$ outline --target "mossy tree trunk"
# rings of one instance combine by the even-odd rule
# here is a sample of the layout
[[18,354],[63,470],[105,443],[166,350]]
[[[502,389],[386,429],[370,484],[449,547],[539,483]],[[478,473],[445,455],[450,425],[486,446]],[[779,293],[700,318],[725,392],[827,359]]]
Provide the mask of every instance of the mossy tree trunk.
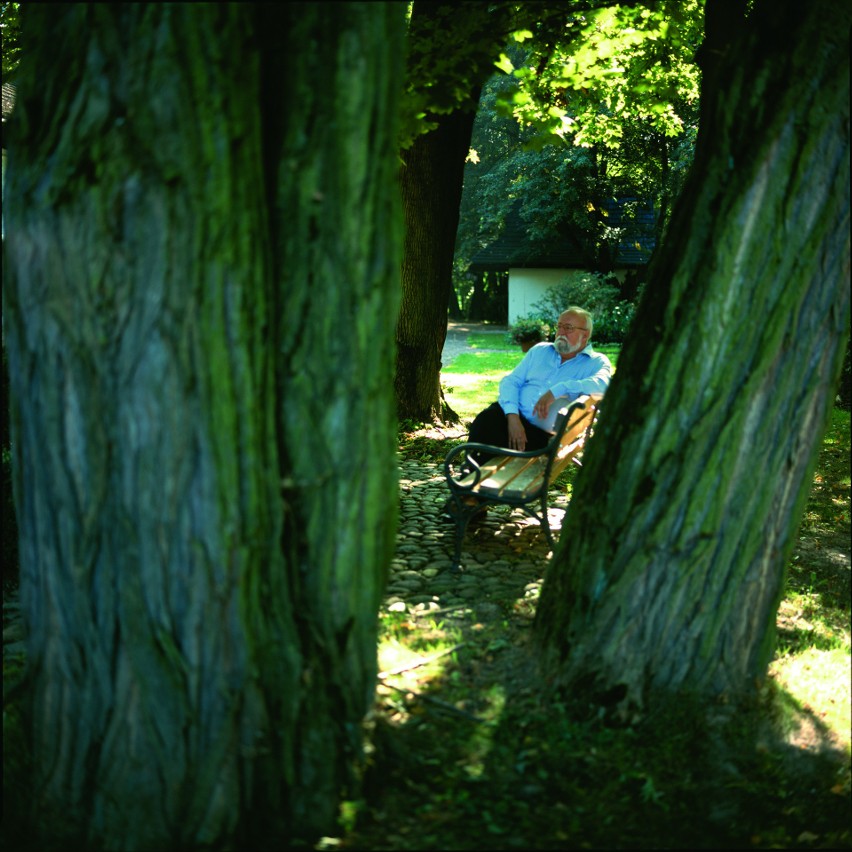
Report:
[[555,685],[578,688],[627,707],[669,692],[732,697],[752,694],[764,676],[773,651],[775,614],[783,592],[784,577],[843,360],[849,328],[849,5],[823,0],[807,3],[756,2],[752,13],[717,39],[713,24],[719,5],[709,1],[700,137],[694,167],[648,285],[587,455],[542,596],[535,626],[545,670]]
[[360,749],[360,723],[371,699],[376,665],[376,614],[392,552],[396,515],[393,349],[400,247],[395,125],[406,10],[395,4],[132,4],[69,4],[26,8],[24,52],[8,160],[4,318],[10,377],[14,484],[20,527],[22,609],[27,631],[35,792],[32,806],[45,840],[72,839],[88,847],[132,849],[213,847],[276,848],[332,830],[339,800]]

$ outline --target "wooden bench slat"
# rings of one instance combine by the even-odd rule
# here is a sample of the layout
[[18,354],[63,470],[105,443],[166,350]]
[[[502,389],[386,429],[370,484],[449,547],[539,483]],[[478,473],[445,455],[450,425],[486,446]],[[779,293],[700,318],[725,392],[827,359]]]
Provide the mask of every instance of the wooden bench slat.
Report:
[[533,493],[542,483],[545,470],[545,460],[541,458],[525,459],[507,458],[505,463],[500,469],[490,476],[482,480],[479,485],[479,491],[497,493],[502,495],[508,492],[515,494],[526,494]]
[[[512,492],[531,491],[530,487],[534,482],[542,480],[545,468],[545,459],[541,457],[535,458],[520,458],[504,456],[500,456],[481,466],[482,477],[478,485],[472,489],[473,494],[480,490],[503,494],[511,487]],[[470,474],[460,480],[460,485],[469,486],[475,481],[475,474]]]

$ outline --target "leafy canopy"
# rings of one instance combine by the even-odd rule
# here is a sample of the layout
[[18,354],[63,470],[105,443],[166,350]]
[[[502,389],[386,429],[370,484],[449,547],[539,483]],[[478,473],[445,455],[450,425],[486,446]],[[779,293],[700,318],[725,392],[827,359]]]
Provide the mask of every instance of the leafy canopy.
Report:
[[2,74],[4,82],[8,81],[13,75],[20,61],[20,3],[4,2],[0,6],[0,39],[2,43],[0,50],[2,54]]
[[703,36],[703,0],[664,0],[640,5],[613,5],[568,16],[560,32],[539,37],[531,30],[515,31],[514,38],[526,48],[519,60],[505,51],[495,65],[513,80],[496,107],[536,131],[529,144],[537,147],[560,139],[582,147],[601,146],[615,150],[625,143],[626,125],[639,122],[651,132],[673,138],[684,132],[687,121],[683,116],[696,109],[699,93],[699,70],[692,57]]

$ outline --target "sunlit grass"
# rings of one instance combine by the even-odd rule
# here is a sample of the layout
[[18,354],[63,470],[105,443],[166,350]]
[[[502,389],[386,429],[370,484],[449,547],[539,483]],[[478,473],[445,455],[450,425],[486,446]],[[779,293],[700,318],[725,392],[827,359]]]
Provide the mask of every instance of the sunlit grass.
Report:
[[770,676],[803,708],[814,715],[849,752],[852,726],[852,685],[849,680],[852,669],[852,642],[850,638],[850,575],[848,556],[850,514],[850,412],[835,407],[824,437],[799,535],[800,545],[788,567],[786,593],[778,614],[779,639],[777,656],[770,668]]
[[448,624],[433,617],[428,612],[410,611],[404,604],[398,603],[380,613],[378,644],[379,681],[386,689],[386,699],[396,706],[395,721],[404,721],[408,714],[404,702],[398,701],[396,696],[409,694],[415,697],[434,680],[443,676],[448,665],[452,664],[461,645],[461,631],[457,626]]
[[524,354],[517,348],[509,352],[486,350],[460,354],[453,361],[451,365],[442,371],[442,383],[446,400],[463,422],[469,422],[483,409],[496,400],[500,380],[518,364]]
[[[463,423],[469,423],[476,415],[480,411],[492,402],[496,401],[499,387],[499,379],[486,379],[478,380],[474,377],[464,376],[454,376],[451,384],[444,385],[444,395],[451,408],[457,413]],[[483,396],[489,401],[483,404]]]
[[810,646],[776,660],[771,664],[769,674],[795,701],[830,731],[846,750],[850,751],[850,730],[852,726],[852,704],[849,687],[850,671],[850,649],[847,641],[846,646],[825,650]]
[[506,332],[473,332],[467,335],[467,343],[471,348],[478,349],[490,349],[494,350],[498,349],[515,350],[520,351],[519,347],[515,344],[506,340]]
[[519,348],[513,351],[486,350],[486,349],[462,353],[457,356],[447,368],[443,369],[442,373],[453,375],[466,374],[482,377],[491,373],[499,373],[500,377],[513,369],[521,361],[523,354]]

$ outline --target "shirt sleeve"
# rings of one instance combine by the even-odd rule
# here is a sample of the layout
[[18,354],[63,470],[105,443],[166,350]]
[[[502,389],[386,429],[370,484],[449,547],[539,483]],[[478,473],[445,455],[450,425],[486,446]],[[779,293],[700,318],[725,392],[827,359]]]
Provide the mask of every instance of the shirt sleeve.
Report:
[[520,392],[527,380],[534,350],[530,349],[518,365],[499,382],[498,402],[506,415],[519,413],[520,399]]
[[611,363],[605,354],[595,352],[591,355],[583,372],[574,377],[556,383],[549,388],[555,397],[567,396],[573,399],[582,394],[604,394],[609,384],[612,376],[612,368]]

